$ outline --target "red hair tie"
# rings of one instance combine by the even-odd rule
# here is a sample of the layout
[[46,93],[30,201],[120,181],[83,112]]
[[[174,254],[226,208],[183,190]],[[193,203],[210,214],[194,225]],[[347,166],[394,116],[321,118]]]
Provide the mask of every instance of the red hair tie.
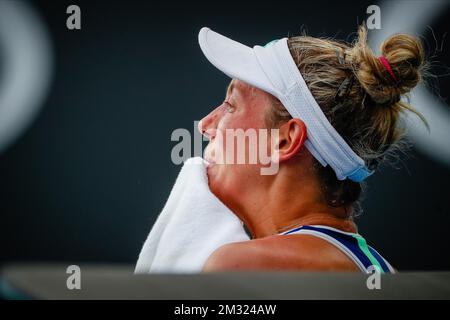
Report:
[[381,63],[382,63],[385,68],[389,73],[391,77],[394,81],[398,81],[397,80],[394,74],[388,61],[384,56],[381,56],[378,58]]

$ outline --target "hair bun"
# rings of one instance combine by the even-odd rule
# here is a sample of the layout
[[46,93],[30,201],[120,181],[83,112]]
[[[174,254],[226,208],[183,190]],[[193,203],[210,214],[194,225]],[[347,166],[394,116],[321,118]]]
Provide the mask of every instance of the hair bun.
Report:
[[355,63],[356,75],[362,87],[377,105],[392,105],[398,103],[403,95],[408,93],[418,84],[422,77],[421,75],[425,60],[424,50],[420,40],[414,36],[406,34],[396,34],[390,37],[381,44],[381,54],[387,60],[395,78],[395,80],[390,74],[386,67],[367,45],[367,30],[362,26],[359,30],[359,36],[357,41],[351,50],[354,63]]
[[390,37],[382,43],[381,48],[382,55],[389,61],[391,67],[398,76],[399,85],[402,89],[402,93],[406,93],[416,86],[421,79],[421,74],[422,68],[425,62],[425,56],[423,46],[418,38],[407,34],[397,34]]

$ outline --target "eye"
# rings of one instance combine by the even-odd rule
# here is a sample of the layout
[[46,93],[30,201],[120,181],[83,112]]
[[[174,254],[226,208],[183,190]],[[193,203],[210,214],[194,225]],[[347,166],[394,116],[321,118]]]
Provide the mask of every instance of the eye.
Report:
[[231,113],[235,111],[235,107],[230,104],[230,103],[226,101],[223,103],[225,103],[227,108],[227,112],[230,112]]

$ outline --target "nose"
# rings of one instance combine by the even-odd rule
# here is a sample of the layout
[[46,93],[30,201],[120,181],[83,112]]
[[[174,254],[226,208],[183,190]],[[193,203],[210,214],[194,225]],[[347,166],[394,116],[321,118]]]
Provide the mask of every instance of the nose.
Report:
[[219,118],[219,114],[218,109],[220,108],[217,108],[214,110],[202,119],[200,121],[198,124],[198,129],[200,133],[210,139],[214,138],[217,125]]

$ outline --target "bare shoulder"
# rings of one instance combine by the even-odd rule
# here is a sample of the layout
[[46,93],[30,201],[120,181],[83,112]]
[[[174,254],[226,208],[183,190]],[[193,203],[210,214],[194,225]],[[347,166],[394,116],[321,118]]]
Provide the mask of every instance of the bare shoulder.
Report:
[[212,271],[267,270],[293,270],[326,271],[358,271],[357,267],[346,255],[333,245],[322,239],[308,235],[287,235],[285,236],[275,236],[247,241],[228,244],[220,247],[213,252],[204,265],[203,271],[207,272]]

